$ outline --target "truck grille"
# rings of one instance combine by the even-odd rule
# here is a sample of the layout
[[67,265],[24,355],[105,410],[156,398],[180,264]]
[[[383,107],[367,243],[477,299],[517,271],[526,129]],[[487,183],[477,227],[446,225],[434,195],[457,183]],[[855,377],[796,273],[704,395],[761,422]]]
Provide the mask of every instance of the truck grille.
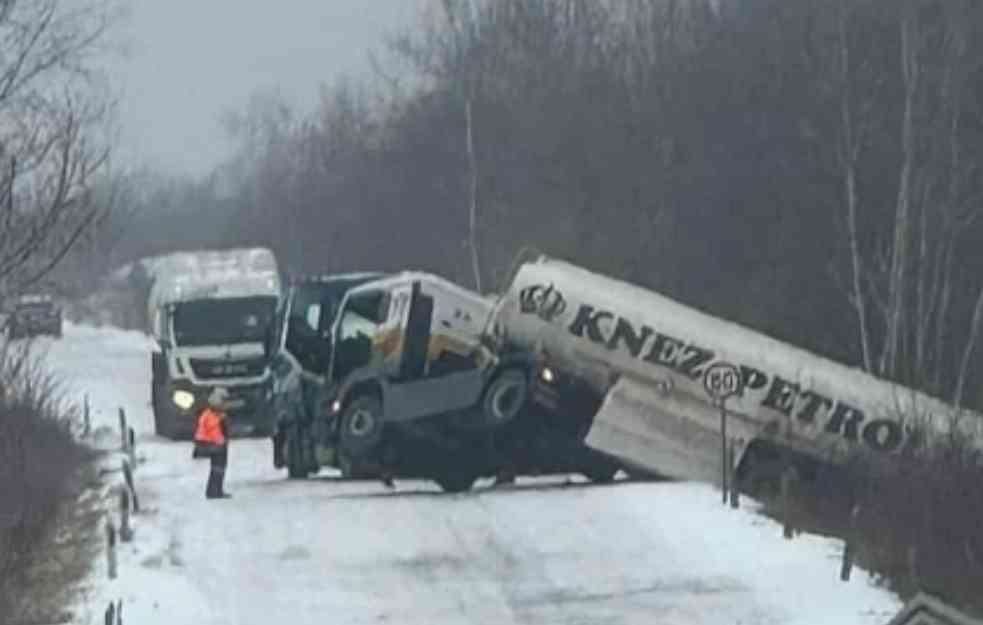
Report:
[[258,358],[247,360],[215,360],[190,358],[190,365],[196,377],[204,379],[251,377],[259,376],[264,373],[267,363],[266,358]]
[[254,413],[265,405],[265,394],[266,388],[261,385],[252,385],[241,387],[229,387],[230,395],[228,400],[231,404],[228,409],[230,416],[240,415],[246,413]]

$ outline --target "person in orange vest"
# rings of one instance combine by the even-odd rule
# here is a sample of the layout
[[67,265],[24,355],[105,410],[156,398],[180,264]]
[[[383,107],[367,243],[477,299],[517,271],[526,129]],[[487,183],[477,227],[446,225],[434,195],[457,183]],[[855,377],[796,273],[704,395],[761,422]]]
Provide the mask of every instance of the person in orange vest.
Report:
[[225,410],[228,392],[224,387],[215,387],[208,397],[208,404],[199,415],[194,436],[194,457],[210,457],[210,469],[206,489],[206,499],[231,498],[224,490],[224,480],[228,457],[228,441],[227,418]]

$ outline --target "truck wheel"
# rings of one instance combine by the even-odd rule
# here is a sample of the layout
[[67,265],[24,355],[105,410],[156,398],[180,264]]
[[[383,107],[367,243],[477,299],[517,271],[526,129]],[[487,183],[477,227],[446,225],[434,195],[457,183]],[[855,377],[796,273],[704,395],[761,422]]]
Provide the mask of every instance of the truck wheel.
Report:
[[477,476],[472,473],[456,471],[450,470],[434,478],[434,480],[444,492],[451,493],[457,493],[469,491],[477,480]]
[[159,386],[152,384],[152,408],[154,419],[155,434],[159,436],[174,440],[176,437],[171,416],[166,408],[162,404],[161,392]]
[[304,460],[303,453],[302,442],[299,435],[299,429],[296,425],[287,430],[286,435],[287,440],[286,443],[286,460],[289,479],[306,479],[309,475],[309,470],[307,465]]
[[507,424],[517,417],[525,404],[528,393],[528,378],[520,369],[507,369],[496,376],[488,386],[483,394],[480,417],[480,428],[485,429],[496,429]]
[[357,459],[366,455],[378,445],[382,438],[383,425],[382,418],[382,405],[380,400],[372,395],[362,395],[351,401],[342,413],[341,421],[340,444],[344,453],[353,459]]
[[[182,437],[177,430],[173,415],[170,410],[165,408],[160,410],[155,410],[155,429],[157,434],[174,441],[182,439]],[[193,433],[183,438],[192,439]]]
[[602,463],[599,463],[588,466],[582,470],[582,474],[589,479],[592,483],[604,484],[613,482],[619,470],[617,465]]
[[627,475],[630,480],[635,481],[655,482],[666,481],[666,478],[654,472],[635,468],[626,468],[625,470]]
[[163,436],[159,411],[158,407],[157,392],[156,387],[152,387],[152,401],[151,401],[154,423],[154,431],[157,436]]
[[602,484],[613,482],[621,467],[620,463],[606,455],[586,448],[582,467],[579,471],[592,482]]

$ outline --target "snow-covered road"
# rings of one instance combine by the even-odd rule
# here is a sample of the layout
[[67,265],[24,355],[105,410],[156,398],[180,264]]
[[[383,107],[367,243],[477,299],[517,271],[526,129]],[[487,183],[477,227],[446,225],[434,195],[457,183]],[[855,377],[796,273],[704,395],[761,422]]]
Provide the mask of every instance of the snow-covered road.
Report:
[[145,458],[135,476],[144,512],[134,519],[136,537],[120,552],[119,578],[109,582],[101,560],[83,585],[78,623],[100,623],[107,600],[122,597],[127,625],[183,624],[226,625],[397,623],[410,625],[543,623],[582,624],[886,623],[902,604],[856,571],[850,584],[838,581],[840,543],[811,536],[782,541],[780,527],[745,507],[737,512],[721,506],[718,492],[707,486],[676,483],[628,483],[606,486],[566,485],[566,477],[521,479],[515,488],[446,495],[428,483],[404,480],[393,492],[374,482],[345,482],[327,473],[306,482],[290,482],[271,466],[268,440],[233,440],[227,486],[234,499],[207,502],[203,495],[207,464],[190,459],[190,445],[154,438],[149,404],[149,341],[140,334],[67,325],[64,340],[44,344],[52,368],[63,375],[75,394],[90,393],[95,423],[115,427],[117,407],[124,406],[138,435],[138,453]]

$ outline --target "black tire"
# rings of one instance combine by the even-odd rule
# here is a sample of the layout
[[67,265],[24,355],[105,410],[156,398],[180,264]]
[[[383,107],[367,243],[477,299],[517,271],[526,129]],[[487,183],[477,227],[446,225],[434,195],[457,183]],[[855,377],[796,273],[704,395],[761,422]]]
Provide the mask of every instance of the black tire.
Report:
[[[178,440],[178,435],[174,410],[168,402],[164,395],[163,388],[152,368],[151,395],[151,402],[154,419],[155,434],[172,440]],[[193,433],[188,437],[193,439]]]
[[620,468],[616,464],[600,461],[598,462],[593,462],[589,465],[581,470],[581,473],[593,483],[601,484],[605,484],[613,482]]
[[302,443],[298,431],[299,427],[295,425],[287,430],[286,435],[286,461],[289,479],[305,479],[309,477],[310,472],[304,458]]
[[155,434],[159,436],[174,440],[177,438],[173,421],[173,416],[169,410],[163,405],[160,388],[157,384],[152,384],[152,407],[154,418]]
[[154,431],[157,436],[163,436],[162,426],[158,406],[157,390],[155,385],[152,385],[152,398],[151,403],[154,422]]
[[666,481],[665,477],[657,473],[636,468],[626,468],[625,470],[629,479],[633,481],[640,481],[657,482]]
[[373,395],[362,395],[353,399],[343,410],[340,422],[340,453],[345,454],[355,462],[366,456],[378,446],[382,439],[383,428],[381,399]]
[[478,422],[474,424],[478,428],[484,430],[493,430],[498,429],[512,422],[520,413],[525,405],[529,392],[529,381],[527,376],[521,369],[506,369],[495,376],[485,389],[481,399],[480,411],[476,416]]
[[458,493],[470,491],[478,477],[472,473],[457,471],[448,471],[434,478],[434,480],[445,493]]

